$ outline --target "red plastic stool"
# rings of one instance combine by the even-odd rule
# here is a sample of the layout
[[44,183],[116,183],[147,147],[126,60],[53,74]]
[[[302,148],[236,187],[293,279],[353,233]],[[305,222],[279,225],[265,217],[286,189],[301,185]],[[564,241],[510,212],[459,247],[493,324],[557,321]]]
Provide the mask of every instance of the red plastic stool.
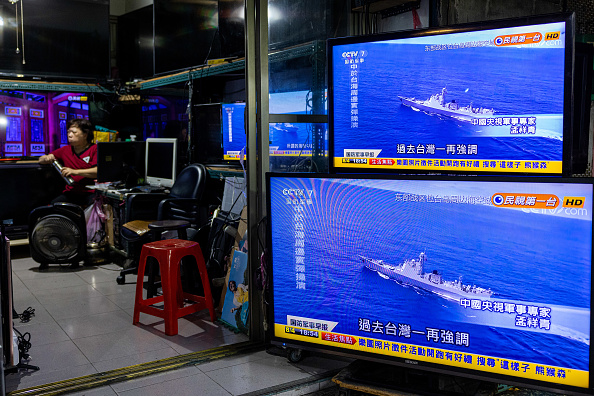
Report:
[[[175,336],[178,332],[178,318],[205,309],[209,310],[212,322],[216,320],[206,266],[198,243],[191,241],[176,239],[169,239],[152,242],[143,245],[139,262],[133,320],[133,324],[138,324],[141,311],[142,312],[165,319],[165,334]],[[181,258],[192,255],[196,261],[204,291],[204,297],[183,292],[181,284],[180,269]],[[143,285],[146,263],[149,256],[153,257],[158,261],[161,274],[161,284],[163,295],[143,300]],[[165,304],[162,310],[151,305],[162,302]],[[184,306],[184,299],[192,301],[192,305]]]

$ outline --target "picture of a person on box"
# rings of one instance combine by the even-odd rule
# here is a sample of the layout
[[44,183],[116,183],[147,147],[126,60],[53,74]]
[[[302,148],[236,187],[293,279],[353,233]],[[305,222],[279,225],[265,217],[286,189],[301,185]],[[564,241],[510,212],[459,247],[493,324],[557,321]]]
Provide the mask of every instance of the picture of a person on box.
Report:
[[237,285],[235,281],[231,280],[233,281],[229,281],[229,290],[234,294],[233,301],[234,306],[231,310],[231,313],[233,313],[241,308],[244,303],[248,301],[248,288],[246,285],[242,284]]

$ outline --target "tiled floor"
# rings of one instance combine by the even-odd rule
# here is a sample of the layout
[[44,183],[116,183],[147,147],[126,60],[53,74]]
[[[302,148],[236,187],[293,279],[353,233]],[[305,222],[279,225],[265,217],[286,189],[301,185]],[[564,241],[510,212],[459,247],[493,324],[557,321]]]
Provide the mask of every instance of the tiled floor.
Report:
[[[5,376],[7,392],[166,358],[249,340],[245,335],[236,333],[210,320],[206,311],[179,319],[179,335],[165,336],[163,320],[141,313],[140,326],[132,325],[135,285],[135,276],[127,275],[127,285],[118,285],[115,280],[120,268],[114,264],[70,269],[66,266],[50,265],[49,270],[39,271],[39,265],[28,256],[28,245],[11,248],[12,258],[14,307],[19,314],[29,307],[35,308],[35,314],[27,324],[15,319],[15,329],[31,335],[30,364],[40,366],[40,371],[23,371]],[[240,395],[307,378],[320,373],[346,365],[344,361],[322,358],[310,358],[297,365],[289,363],[286,358],[259,352],[227,358],[81,392],[86,395],[162,395],[168,392],[183,395]],[[313,384],[297,393],[302,394],[319,389],[319,384]]]

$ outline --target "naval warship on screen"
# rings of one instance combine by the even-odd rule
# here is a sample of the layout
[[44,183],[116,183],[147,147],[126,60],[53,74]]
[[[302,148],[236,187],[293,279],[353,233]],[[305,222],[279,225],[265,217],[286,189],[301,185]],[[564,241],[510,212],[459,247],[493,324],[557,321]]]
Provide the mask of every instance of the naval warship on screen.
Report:
[[375,271],[383,277],[395,280],[399,284],[417,287],[448,299],[460,301],[461,298],[475,298],[487,299],[491,297],[493,293],[491,289],[487,289],[473,285],[466,285],[462,283],[461,278],[453,281],[444,280],[439,272],[436,270],[426,273],[423,270],[428,257],[423,251],[417,259],[406,260],[401,264],[396,266],[386,263],[382,260],[379,260],[359,255],[359,257],[368,269]]
[[434,114],[448,117],[463,121],[470,122],[474,119],[492,116],[496,110],[480,107],[473,107],[472,101],[468,106],[461,106],[454,99],[447,103],[445,97],[447,93],[445,86],[440,93],[436,93],[426,100],[422,100],[408,97],[398,96],[401,100],[402,104],[412,108],[413,110],[422,111],[428,114]]

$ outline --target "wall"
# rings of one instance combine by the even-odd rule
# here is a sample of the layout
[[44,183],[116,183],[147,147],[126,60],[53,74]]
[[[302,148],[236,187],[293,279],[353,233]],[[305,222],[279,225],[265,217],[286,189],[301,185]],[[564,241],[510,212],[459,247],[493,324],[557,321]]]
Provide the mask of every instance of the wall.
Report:
[[[401,14],[385,18],[380,18],[378,22],[378,32],[388,32],[393,31],[410,30],[414,28],[413,17],[412,11]],[[421,28],[429,28],[429,8],[430,0],[422,0],[420,4],[420,8],[416,11],[421,22]]]
[[153,0],[110,0],[110,14],[114,16],[119,16],[129,12],[131,12],[147,6],[153,4]]
[[462,23],[491,20],[542,14],[561,12],[563,11],[562,1],[558,0],[441,0],[439,7],[439,23],[441,26]]

